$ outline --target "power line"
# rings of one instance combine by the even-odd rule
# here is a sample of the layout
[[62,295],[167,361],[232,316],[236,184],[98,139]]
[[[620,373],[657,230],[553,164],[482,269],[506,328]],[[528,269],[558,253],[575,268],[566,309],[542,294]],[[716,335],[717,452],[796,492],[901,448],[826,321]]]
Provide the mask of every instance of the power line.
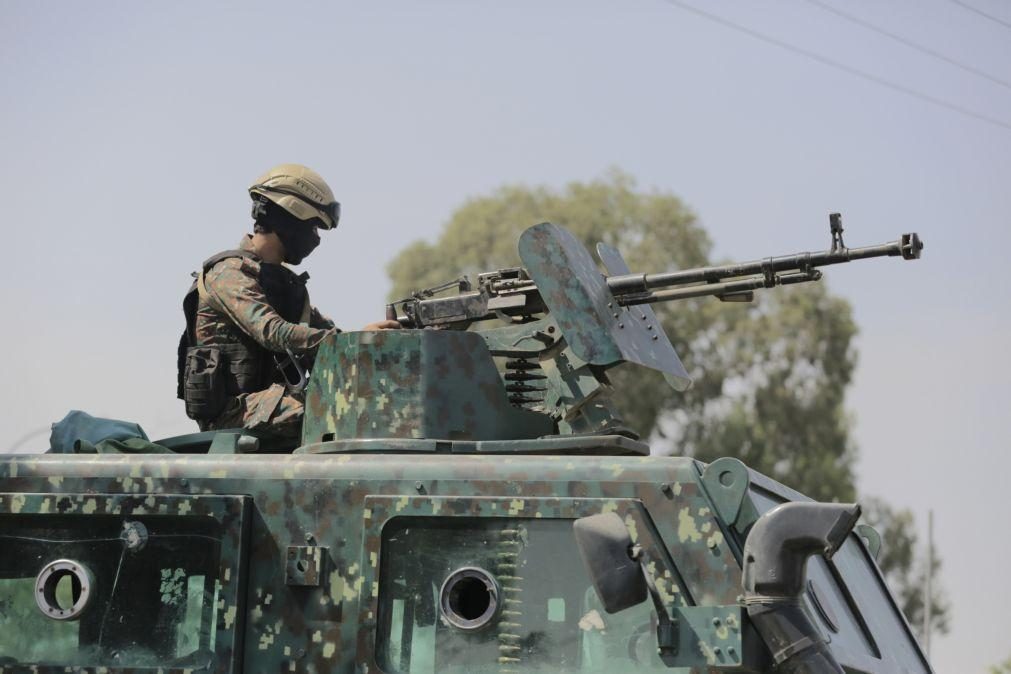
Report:
[[955,4],[1008,28],[1011,28],[1011,23],[1008,22],[981,10],[960,0],[950,0]]
[[21,446],[28,441],[47,432],[51,431],[51,425],[47,425],[37,429],[22,436],[12,443],[6,453],[16,453]]
[[1011,131],[1011,123],[962,107],[958,105],[852,67],[819,54],[785,42],[705,11],[678,0],[664,0],[665,2],[757,39],[866,80],[936,106],[1006,129]]
[[807,2],[851,22],[896,41],[908,47],[954,66],[1007,88],[1011,89],[1011,83],[987,73],[973,66],[962,63],[930,48],[919,44],[905,38],[845,12],[819,0],[804,0]]

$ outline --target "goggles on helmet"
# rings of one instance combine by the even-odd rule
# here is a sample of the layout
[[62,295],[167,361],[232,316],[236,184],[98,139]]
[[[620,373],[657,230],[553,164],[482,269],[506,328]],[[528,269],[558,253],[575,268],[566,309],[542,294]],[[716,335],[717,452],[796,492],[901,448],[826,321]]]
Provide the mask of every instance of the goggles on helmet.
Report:
[[302,194],[294,190],[285,187],[277,186],[269,186],[260,184],[252,186],[251,190],[257,189],[293,197],[313,208],[326,214],[332,221],[332,228],[336,228],[340,217],[341,208],[339,202],[335,201],[329,204],[323,204],[310,200]]

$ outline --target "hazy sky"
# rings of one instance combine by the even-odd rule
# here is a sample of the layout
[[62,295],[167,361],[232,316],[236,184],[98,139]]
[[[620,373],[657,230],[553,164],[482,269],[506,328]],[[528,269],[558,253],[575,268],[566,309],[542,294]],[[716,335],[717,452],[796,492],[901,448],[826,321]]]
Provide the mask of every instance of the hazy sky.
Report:
[[[803,0],[751,2],[684,0],[742,26],[1004,124],[982,122],[774,46],[663,1],[290,3],[0,2],[0,166],[6,257],[0,276],[6,318],[0,341],[7,383],[1,396],[0,450],[45,448],[46,434],[19,441],[73,409],[140,422],[153,438],[194,431],[175,396],[175,347],[182,324],[181,301],[191,270],[249,230],[247,186],[275,163],[294,161],[314,166],[331,183],[343,205],[342,225],[307,262],[314,301],[347,329],[383,317],[387,261],[409,240],[434,237],[460,202],[510,182],[559,186],[619,167],[635,176],[644,189],[672,190],[694,208],[716,242],[718,256],[744,259],[827,247],[827,213],[842,210],[848,245],[882,243],[914,229],[926,240],[925,259],[912,264],[888,259],[828,270],[827,282],[856,308],[860,364],[848,405],[856,421],[861,489],[915,511],[922,525],[931,507],[954,619],[950,636],[935,640],[933,658],[938,672],[978,672],[1011,654],[1009,540],[1003,530],[1010,496],[988,480],[1010,472],[1011,289],[1006,268],[1011,236],[1011,29],[947,0],[825,1],[872,24],[990,74],[999,84],[915,51]],[[966,1],[1011,23],[1011,6],[999,0]]]

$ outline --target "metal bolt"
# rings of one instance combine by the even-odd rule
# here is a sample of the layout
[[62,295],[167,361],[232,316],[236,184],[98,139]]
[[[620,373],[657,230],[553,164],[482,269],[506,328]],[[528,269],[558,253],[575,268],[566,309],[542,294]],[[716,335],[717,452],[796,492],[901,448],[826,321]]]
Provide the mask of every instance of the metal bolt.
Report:
[[731,646],[727,648],[728,655],[732,657],[736,656],[736,652],[735,647]]
[[310,533],[307,532],[305,535],[305,539],[306,543],[311,544],[315,543],[314,542],[314,536]]
[[656,334],[652,335],[652,340],[654,340],[654,341],[658,340],[658,335],[654,335]]
[[619,322],[619,328],[623,329],[624,328],[624,324],[621,322]]
[[713,648],[713,651],[714,655],[718,656],[721,655],[721,648],[717,646]]
[[721,620],[717,617],[712,618],[712,624],[717,627],[721,624]]
[[415,489],[419,492],[423,491],[424,487],[423,483],[420,481],[416,481],[414,487],[415,485]]
[[665,482],[660,485],[660,487],[661,491],[666,494],[670,494],[672,491],[672,487],[670,483]]
[[608,302],[607,305],[608,308],[612,308],[613,307],[613,303],[612,302]]
[[188,480],[184,478],[180,480],[180,484],[182,487],[186,487],[188,484]]

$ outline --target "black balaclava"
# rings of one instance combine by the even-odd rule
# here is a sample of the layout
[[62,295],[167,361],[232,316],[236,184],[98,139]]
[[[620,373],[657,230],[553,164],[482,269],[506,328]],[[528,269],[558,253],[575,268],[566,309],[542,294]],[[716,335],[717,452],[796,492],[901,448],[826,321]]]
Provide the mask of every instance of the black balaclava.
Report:
[[320,238],[314,220],[304,221],[295,220],[278,227],[275,230],[284,247],[284,261],[293,265],[299,265],[320,243]]
[[264,205],[257,217],[257,222],[262,224],[269,231],[275,232],[284,246],[284,261],[293,265],[298,265],[321,243],[317,228],[322,222],[316,218],[303,221],[290,214],[284,209],[265,199],[260,202]]

